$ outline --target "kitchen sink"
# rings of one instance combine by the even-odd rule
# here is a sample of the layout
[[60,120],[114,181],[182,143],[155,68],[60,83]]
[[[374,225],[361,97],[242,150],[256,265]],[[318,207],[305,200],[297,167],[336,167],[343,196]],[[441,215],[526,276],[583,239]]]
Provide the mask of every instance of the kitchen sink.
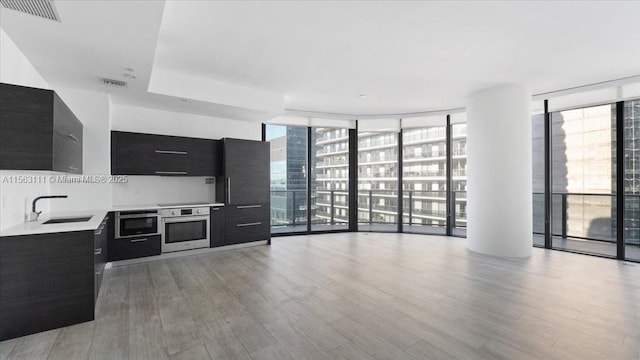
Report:
[[91,216],[87,216],[83,217],[76,217],[56,218],[52,218],[42,223],[44,224],[56,224],[63,223],[80,222],[84,222],[89,220],[93,217]]

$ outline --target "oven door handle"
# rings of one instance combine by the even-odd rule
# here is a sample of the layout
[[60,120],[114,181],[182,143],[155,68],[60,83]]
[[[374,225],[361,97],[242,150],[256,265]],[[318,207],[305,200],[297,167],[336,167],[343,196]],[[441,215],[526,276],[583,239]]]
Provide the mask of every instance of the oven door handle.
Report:
[[157,217],[160,215],[158,214],[137,214],[133,215],[119,215],[118,214],[117,219],[127,219],[146,218],[150,218]]
[[208,214],[206,215],[189,216],[177,217],[170,217],[164,218],[163,217],[162,222],[166,224],[169,223],[190,222],[197,221],[207,221],[207,223],[210,219],[210,217]]

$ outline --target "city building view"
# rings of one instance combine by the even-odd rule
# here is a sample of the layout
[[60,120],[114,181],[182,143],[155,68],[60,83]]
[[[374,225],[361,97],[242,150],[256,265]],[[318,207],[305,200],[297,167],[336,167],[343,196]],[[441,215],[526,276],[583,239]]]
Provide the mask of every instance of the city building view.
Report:
[[[552,218],[553,248],[615,256],[616,248],[616,104],[601,105],[551,112]],[[401,192],[402,231],[444,234],[447,221],[447,145],[446,126],[441,125],[382,132],[362,131],[357,134],[357,218],[359,231],[398,231],[399,190]],[[349,218],[349,130],[345,128],[309,128],[301,126],[266,125],[266,140],[271,141],[271,215],[272,233],[307,231],[307,225],[313,231],[348,229]],[[625,212],[625,242],[630,258],[640,258],[640,100],[624,102]],[[451,221],[454,234],[464,235],[466,226],[466,123],[451,124],[451,204]],[[533,216],[534,245],[544,246],[544,124],[544,114],[532,116]]]
[[[402,133],[403,153],[402,195],[403,217],[402,221],[406,231],[443,233],[446,225],[446,126],[430,126],[432,127],[403,129]],[[358,225],[360,230],[396,231],[398,211],[398,147],[400,132],[359,132],[358,138]],[[311,225],[313,229],[347,229],[349,216],[348,195],[349,171],[348,153],[349,131],[343,128],[313,128],[311,134],[311,181],[310,208]],[[271,141],[271,152],[272,228],[274,233],[281,232],[298,231],[306,227],[306,152],[306,128],[293,126],[266,125],[266,140]],[[452,128],[452,181],[455,200],[455,226],[463,229],[466,225],[466,139],[465,124],[454,124]]]

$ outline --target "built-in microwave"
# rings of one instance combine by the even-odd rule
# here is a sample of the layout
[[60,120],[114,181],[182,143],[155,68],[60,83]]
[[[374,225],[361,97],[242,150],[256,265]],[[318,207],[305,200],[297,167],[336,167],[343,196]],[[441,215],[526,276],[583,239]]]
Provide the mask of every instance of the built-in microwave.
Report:
[[115,232],[116,238],[126,238],[160,234],[159,227],[159,214],[157,210],[141,210],[137,211],[124,211],[116,212]]

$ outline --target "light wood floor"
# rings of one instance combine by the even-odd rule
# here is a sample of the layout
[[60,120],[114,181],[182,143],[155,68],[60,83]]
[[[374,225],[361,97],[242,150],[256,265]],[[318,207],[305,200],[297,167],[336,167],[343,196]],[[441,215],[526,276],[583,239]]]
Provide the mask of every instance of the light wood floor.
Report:
[[543,249],[534,249],[531,259],[521,260],[491,258],[466,251],[463,239],[421,235],[357,233],[274,238],[273,245],[185,257],[115,268],[106,272],[95,321],[7,341],[0,344],[0,359],[191,359],[595,359],[640,359],[640,265]]

